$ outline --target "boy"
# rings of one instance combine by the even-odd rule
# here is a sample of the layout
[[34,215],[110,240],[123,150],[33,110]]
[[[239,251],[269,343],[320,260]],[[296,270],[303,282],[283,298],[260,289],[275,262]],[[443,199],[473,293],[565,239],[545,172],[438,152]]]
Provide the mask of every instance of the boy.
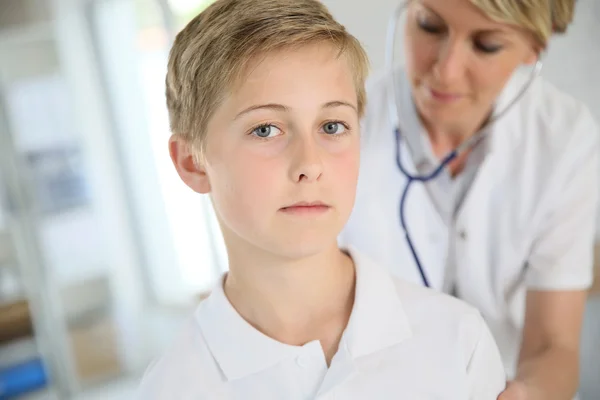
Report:
[[177,37],[171,53],[167,77],[167,99],[173,135],[170,141],[170,154],[181,179],[194,191],[211,195],[228,250],[229,270],[210,295],[203,301],[175,344],[147,373],[141,385],[140,399],[415,399],[495,399],[505,385],[501,359],[486,326],[475,309],[450,297],[399,281],[354,251],[338,249],[336,240],[353,207],[359,167],[359,121],[365,106],[364,82],[367,69],[366,55],[358,42],[315,0],[218,0],[190,23]]

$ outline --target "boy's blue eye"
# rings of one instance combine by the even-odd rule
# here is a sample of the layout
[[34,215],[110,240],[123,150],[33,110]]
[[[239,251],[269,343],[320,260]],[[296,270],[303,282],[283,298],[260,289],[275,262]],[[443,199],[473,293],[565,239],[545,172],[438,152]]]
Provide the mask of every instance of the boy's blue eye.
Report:
[[345,126],[339,122],[328,122],[323,125],[323,130],[326,134],[333,135],[343,133],[345,132]]
[[267,138],[277,136],[280,132],[280,130],[276,127],[272,125],[263,125],[256,128],[251,133],[258,137],[263,138]]
[[255,133],[260,137],[268,137],[270,134],[271,130],[271,126],[261,126],[255,130]]

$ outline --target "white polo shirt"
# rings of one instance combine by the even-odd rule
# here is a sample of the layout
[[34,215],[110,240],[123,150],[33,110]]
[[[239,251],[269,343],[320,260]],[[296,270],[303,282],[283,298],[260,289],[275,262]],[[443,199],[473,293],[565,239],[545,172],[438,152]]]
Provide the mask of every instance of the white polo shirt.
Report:
[[343,334],[338,350],[328,369],[321,345],[316,339],[302,346],[287,345],[267,337],[244,320],[229,303],[223,291],[221,282],[207,299],[201,303],[192,319],[166,354],[150,367],[142,381],[139,394],[139,400],[268,399],[296,400],[305,399],[420,399],[458,399],[495,400],[505,385],[505,377],[499,353],[489,331],[478,312],[470,306],[449,296],[392,278],[389,272],[351,250],[356,267],[356,297],[349,323]]
[[[408,227],[426,274],[433,288],[447,291],[454,287],[457,296],[476,306],[490,327],[502,354],[508,375],[513,376],[519,349],[525,309],[525,294],[528,289],[551,290],[587,289],[592,281],[592,264],[599,182],[599,132],[589,111],[582,103],[563,93],[539,77],[519,102],[490,128],[482,148],[476,149],[466,171],[473,174],[466,182],[468,186],[452,190],[443,180],[426,184],[414,183],[408,194],[405,212]],[[398,125],[404,137],[399,146],[406,168],[412,172],[421,166],[409,142],[424,134],[412,101],[411,88],[405,76],[400,80],[401,116],[389,115],[390,76],[383,74],[373,78],[368,85],[366,115],[362,125],[363,145],[357,199],[352,215],[340,238],[341,245],[354,247],[403,279],[422,285],[418,270],[406,242],[399,218],[400,196],[407,180],[397,167],[394,129]],[[498,109],[503,109],[521,88],[525,78],[516,74],[498,101]]]

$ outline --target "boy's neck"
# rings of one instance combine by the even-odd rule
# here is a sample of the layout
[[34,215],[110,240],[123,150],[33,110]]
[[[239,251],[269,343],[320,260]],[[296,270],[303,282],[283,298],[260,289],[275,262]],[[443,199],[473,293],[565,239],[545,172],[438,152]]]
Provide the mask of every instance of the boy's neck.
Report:
[[299,346],[314,340],[320,340],[324,350],[328,363],[336,352],[340,339],[348,321],[354,302],[355,272],[353,262],[349,256],[338,249],[335,243],[328,250],[310,257],[294,260],[283,260],[271,254],[255,253],[250,257],[247,251],[241,252],[229,251],[229,272],[224,284],[225,293],[231,303],[241,316],[256,328],[268,336],[283,343]]

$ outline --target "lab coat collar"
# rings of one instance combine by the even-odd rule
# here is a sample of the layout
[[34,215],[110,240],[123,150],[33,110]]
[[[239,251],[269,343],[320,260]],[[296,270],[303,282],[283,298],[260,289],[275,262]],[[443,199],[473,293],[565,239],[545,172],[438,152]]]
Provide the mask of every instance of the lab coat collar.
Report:
[[[348,356],[352,359],[379,351],[405,340],[412,335],[407,316],[404,311],[395,285],[389,273],[351,248],[347,251],[353,259],[356,267],[356,282],[354,306],[347,326],[340,342],[340,347],[336,356],[344,357]],[[265,335],[253,327],[240,316],[227,299],[223,290],[223,278],[209,297],[201,303],[196,312],[196,319],[212,355],[228,380],[239,379],[275,366],[280,362],[293,358],[300,354],[301,347],[283,344]]]

